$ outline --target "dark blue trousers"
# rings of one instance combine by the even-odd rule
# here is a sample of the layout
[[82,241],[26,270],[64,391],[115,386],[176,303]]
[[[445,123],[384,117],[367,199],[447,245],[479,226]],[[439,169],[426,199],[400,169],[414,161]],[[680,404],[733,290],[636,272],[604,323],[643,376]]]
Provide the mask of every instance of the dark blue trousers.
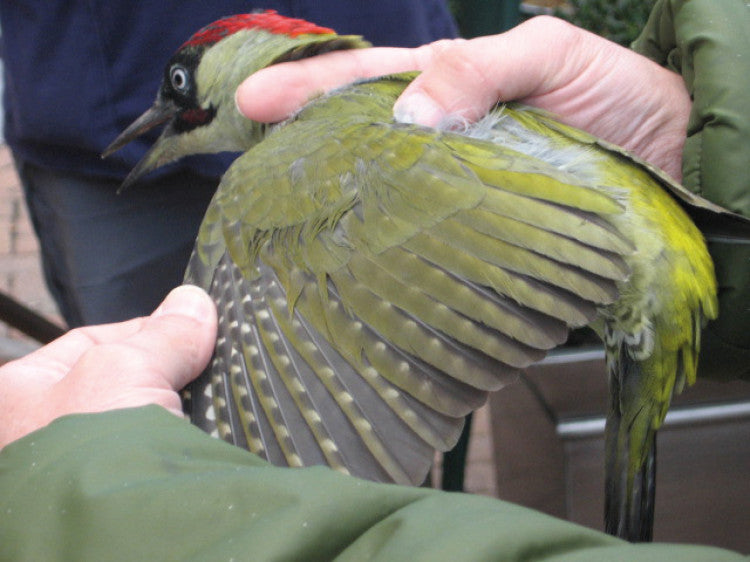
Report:
[[218,178],[208,179],[186,171],[176,172],[150,181],[146,180],[118,195],[119,181],[48,170],[27,162],[16,160],[33,224],[40,241],[44,274],[50,291],[69,327],[119,321],[151,313],[167,293],[180,283],[204,212],[218,184]]

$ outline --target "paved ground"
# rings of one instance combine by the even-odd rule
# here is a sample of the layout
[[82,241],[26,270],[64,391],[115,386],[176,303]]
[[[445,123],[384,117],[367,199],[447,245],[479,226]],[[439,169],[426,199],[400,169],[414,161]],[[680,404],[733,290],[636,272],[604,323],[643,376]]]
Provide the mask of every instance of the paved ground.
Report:
[[[8,149],[5,145],[0,145],[0,289],[38,312],[56,321],[60,321],[56,307],[45,287],[40,267],[38,244],[29,220],[23,197]],[[473,426],[465,484],[468,491],[490,495],[496,494],[495,476],[488,410],[484,408],[477,413]],[[0,355],[19,355],[36,344],[0,322]]]

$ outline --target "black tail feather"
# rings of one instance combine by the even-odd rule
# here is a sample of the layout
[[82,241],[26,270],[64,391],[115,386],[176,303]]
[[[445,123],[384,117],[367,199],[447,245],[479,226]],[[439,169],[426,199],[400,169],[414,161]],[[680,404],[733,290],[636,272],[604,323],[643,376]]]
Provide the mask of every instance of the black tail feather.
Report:
[[656,451],[656,440],[653,438],[651,449],[640,471],[635,474],[632,490],[627,491],[627,468],[623,466],[623,472],[607,474],[605,500],[605,529],[607,533],[632,542],[649,542],[653,540],[654,511],[655,503]]
[[[638,387],[639,379],[643,376],[641,365],[631,357],[625,349],[620,349],[617,361],[610,365],[610,409],[606,426],[605,449],[605,529],[607,533],[632,542],[650,542],[653,536],[656,466],[656,430],[642,426],[650,423],[652,416],[647,408],[626,414],[623,419],[623,403],[633,402],[633,396],[626,396]],[[643,463],[633,471],[631,453],[633,451],[646,451]],[[642,440],[637,447],[630,441],[634,438]]]

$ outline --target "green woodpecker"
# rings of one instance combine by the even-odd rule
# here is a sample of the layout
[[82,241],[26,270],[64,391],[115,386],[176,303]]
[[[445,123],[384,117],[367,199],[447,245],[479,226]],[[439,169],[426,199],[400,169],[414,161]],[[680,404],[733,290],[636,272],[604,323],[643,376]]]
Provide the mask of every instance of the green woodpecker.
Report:
[[664,419],[674,391],[695,380],[701,325],[717,315],[716,281],[702,235],[680,205],[724,212],[681,188],[663,174],[620,149],[553,120],[546,114],[513,104],[497,107],[476,124],[437,130],[393,121],[392,106],[414,74],[389,76],[360,82],[312,100],[290,120],[271,126],[248,121],[238,113],[232,96],[242,79],[266,66],[330,51],[364,47],[364,40],[270,12],[224,18],[195,33],[168,62],[155,104],[119,136],[105,154],[109,154],[152,127],[167,122],[161,137],[125,181],[126,186],[148,171],[191,153],[244,151],[225,174],[204,219],[184,280],[210,292],[220,312],[219,333],[212,365],[188,392],[193,423],[277,464],[295,466],[323,464],[365,478],[403,483],[421,483],[437,450],[448,450],[457,440],[466,414],[484,404],[486,397],[565,340],[569,328],[592,324],[605,341],[611,393],[606,442],[606,530],[632,540],[650,539],[653,513],[655,432]]

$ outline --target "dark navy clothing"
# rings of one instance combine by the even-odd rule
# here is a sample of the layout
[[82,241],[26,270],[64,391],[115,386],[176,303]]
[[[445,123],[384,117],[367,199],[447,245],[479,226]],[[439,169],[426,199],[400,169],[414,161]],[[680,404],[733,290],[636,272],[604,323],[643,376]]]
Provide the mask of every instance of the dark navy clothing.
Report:
[[146,178],[131,190],[119,196],[115,193],[121,180],[85,176],[63,171],[55,171],[18,159],[17,167],[24,186],[27,203],[40,243],[44,273],[48,287],[69,326],[106,323],[149,314],[170,289],[180,284],[202,217],[218,183],[216,179],[207,179],[186,169]]
[[[306,1],[298,0],[251,2],[234,0],[121,2],[109,0],[56,2],[48,0],[0,0],[0,17],[6,77],[5,105],[6,115],[5,138],[18,157],[42,166],[122,178],[145,152],[158,131],[126,147],[104,162],[98,156],[121,130],[152,104],[157,90],[163,68],[171,54],[198,29],[220,17],[265,8],[333,28],[339,33],[363,35],[376,45],[415,46],[455,34],[455,27],[443,0],[386,0]],[[201,171],[219,175],[223,168],[216,165],[208,167],[201,158]]]
[[12,148],[40,245],[47,284],[69,326],[117,321],[150,313],[171,288],[180,283],[202,217],[220,177],[234,154],[191,157],[150,174],[120,196],[115,193],[120,182],[150,146],[159,130],[134,142],[104,161],[98,156],[117,134],[152,104],[166,63],[173,52],[198,29],[223,16],[265,8],[332,28],[340,33],[363,35],[376,45],[413,46],[455,35],[455,26],[443,0],[297,0],[254,2],[232,0],[121,2],[110,0],[70,1],[33,0],[0,0],[0,17],[5,74],[6,139]]

